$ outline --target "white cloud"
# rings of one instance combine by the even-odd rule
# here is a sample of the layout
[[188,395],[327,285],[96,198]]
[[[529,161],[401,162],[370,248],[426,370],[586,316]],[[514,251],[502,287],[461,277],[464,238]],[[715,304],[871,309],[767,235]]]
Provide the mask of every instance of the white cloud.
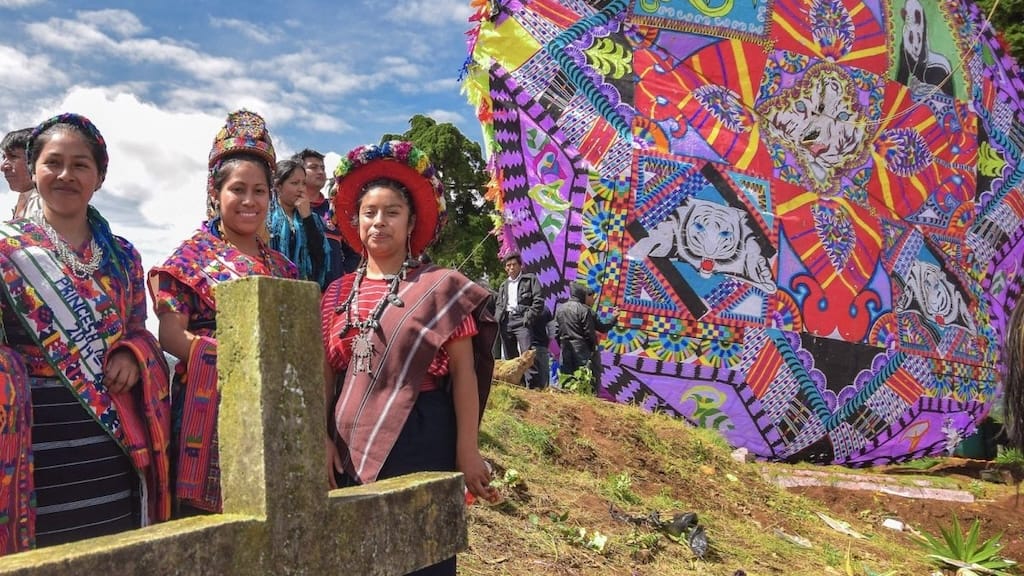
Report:
[[114,46],[114,41],[92,24],[57,18],[52,18],[44,22],[32,22],[26,25],[25,30],[30,37],[44,46],[58,49],[72,53],[104,50],[111,51]]
[[320,132],[335,133],[347,132],[351,131],[353,127],[349,124],[338,118],[329,115],[318,113],[301,113],[297,119],[298,125],[304,128]]
[[122,58],[129,61],[150,64],[165,64],[198,78],[209,80],[218,80],[241,69],[241,64],[233,59],[207,55],[170,39],[134,38],[115,40],[103,32],[98,23],[57,18],[52,18],[44,22],[35,22],[27,24],[26,31],[30,37],[44,46],[72,53],[100,52]]
[[465,24],[474,11],[465,0],[412,0],[398,3],[387,13],[388,17],[398,21],[422,24],[438,25],[450,23],[456,23]]
[[384,78],[353,72],[344,62],[336,60],[324,60],[322,55],[305,51],[278,55],[268,60],[253,62],[253,72],[277,77],[291,84],[296,90],[320,96],[339,96],[358,91],[371,90],[379,86]]
[[[473,115],[468,107],[459,115],[457,103],[449,105],[444,93],[459,94],[452,73],[461,61],[445,64],[448,53],[461,51],[466,20],[471,11],[466,0],[406,0],[388,22],[378,3],[362,1],[350,19],[321,34],[324,22],[250,14],[251,21],[227,18],[170,18],[150,3],[122,4],[132,9],[85,10],[65,3],[36,0],[0,0],[0,17],[6,25],[0,43],[0,119],[7,128],[29,126],[57,112],[70,111],[88,115],[102,131],[110,148],[111,163],[107,181],[95,200],[116,231],[137,245],[147,269],[163,260],[204,219],[206,160],[211,141],[229,110],[246,107],[265,116],[281,158],[307,146],[326,153],[326,166],[332,172],[341,154],[354,145],[377,141],[382,133],[403,133],[412,114],[425,113],[439,122],[463,123]],[[16,198],[0,183],[0,218],[8,213]],[[230,2],[220,14],[239,14],[240,3]],[[1,9],[37,6],[14,17]]]
[[428,116],[437,122],[438,124],[445,123],[459,124],[465,121],[465,117],[458,113],[450,110],[436,109],[425,113],[424,115]]
[[123,37],[128,37],[140,34],[148,30],[131,11],[115,9],[105,9],[94,11],[83,11],[78,13],[78,18],[82,21],[113,32],[117,35]]
[[118,55],[127,59],[143,62],[168,64],[198,78],[209,80],[219,80],[242,69],[242,64],[230,58],[217,57],[199,52],[189,47],[179,45],[167,39],[148,39],[128,40],[115,45],[113,52]]
[[444,93],[442,92],[457,93],[461,87],[458,81],[455,77],[448,77],[446,78],[440,78],[424,82],[406,83],[399,84],[399,89],[403,94]]
[[380,59],[378,69],[374,74],[386,77],[413,78],[418,78],[424,76],[424,71],[422,67],[407,60],[406,58],[397,56],[386,56]]
[[30,55],[8,46],[0,45],[0,94],[8,91],[22,95],[44,88],[62,87],[68,85],[68,78],[62,70],[52,65],[49,56],[42,54]]
[[[201,113],[175,113],[162,110],[131,95],[98,88],[85,89],[75,88],[65,94],[60,103],[39,113],[39,119],[64,111],[80,113],[90,118],[103,134],[108,146],[110,165],[106,181],[94,200],[110,221],[113,230],[135,244],[147,268],[161,262],[175,246],[197,227],[205,215],[206,160],[211,141],[225,118]],[[0,199],[0,214],[7,214],[14,202],[13,194],[5,194]]]
[[263,44],[269,44],[275,41],[277,35],[267,31],[253,23],[237,19],[221,18],[210,17],[210,24],[215,28],[224,28],[236,31],[253,41]]

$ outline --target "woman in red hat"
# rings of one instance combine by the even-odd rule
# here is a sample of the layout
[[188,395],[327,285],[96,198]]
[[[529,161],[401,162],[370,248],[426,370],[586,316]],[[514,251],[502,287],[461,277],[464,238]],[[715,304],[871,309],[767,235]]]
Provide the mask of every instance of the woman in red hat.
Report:
[[[333,282],[322,297],[321,314],[326,357],[325,394],[334,414],[329,427],[335,438],[328,440],[328,454],[333,464],[332,481],[342,485],[360,484],[419,471],[462,471],[467,488],[474,496],[494,501],[497,492],[489,486],[490,473],[478,450],[478,425],[490,386],[493,363],[491,352],[497,325],[485,306],[490,293],[457,271],[421,263],[420,256],[435,241],[446,220],[443,187],[427,156],[407,142],[391,141],[378,146],[361,146],[342,158],[336,170],[335,218],[337,226],[350,245],[362,248],[362,260],[355,272]],[[415,574],[455,574],[455,557]]]
[[[230,114],[215,139],[210,153],[207,193],[208,221],[180,245],[164,263],[149,271],[149,287],[159,321],[159,339],[164,350],[181,360],[176,367],[172,393],[171,465],[177,516],[221,511],[220,477],[216,435],[218,392],[217,388],[214,287],[221,282],[254,275],[297,278],[296,266],[280,253],[268,247],[266,240],[266,218],[270,201],[275,157],[272,141],[262,118],[254,113],[242,110]],[[181,438],[190,438],[187,447]]]

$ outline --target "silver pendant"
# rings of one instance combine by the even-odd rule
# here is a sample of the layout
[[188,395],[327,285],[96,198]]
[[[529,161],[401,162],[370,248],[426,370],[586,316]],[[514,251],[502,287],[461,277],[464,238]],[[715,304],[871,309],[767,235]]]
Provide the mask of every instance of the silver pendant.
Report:
[[369,373],[371,369],[370,363],[374,350],[373,344],[370,339],[370,333],[367,331],[360,331],[355,337],[352,344],[352,353],[356,360],[356,364],[355,368],[357,372]]

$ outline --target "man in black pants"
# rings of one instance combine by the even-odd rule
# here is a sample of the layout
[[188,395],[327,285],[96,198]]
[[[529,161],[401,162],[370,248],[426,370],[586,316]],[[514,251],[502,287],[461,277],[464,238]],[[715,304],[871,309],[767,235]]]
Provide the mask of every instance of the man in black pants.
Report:
[[[615,317],[607,322],[600,322],[593,309],[596,298],[594,291],[584,283],[575,283],[570,288],[570,299],[556,306],[555,316],[556,330],[561,353],[559,372],[566,376],[572,376],[577,369],[586,366],[591,368],[592,382],[595,391],[601,382],[601,362],[597,353],[597,332],[606,333],[615,326]],[[613,314],[617,314],[618,309],[613,307]]]
[[[509,254],[504,259],[504,265],[508,278],[501,285],[497,293],[497,317],[499,325],[499,335],[502,345],[502,359],[514,359],[532,347],[535,323],[543,316],[544,304],[539,282],[535,276],[522,271],[522,261],[519,254]],[[533,368],[526,373],[526,385],[531,388],[541,388],[548,380],[538,371],[541,367],[535,358]]]

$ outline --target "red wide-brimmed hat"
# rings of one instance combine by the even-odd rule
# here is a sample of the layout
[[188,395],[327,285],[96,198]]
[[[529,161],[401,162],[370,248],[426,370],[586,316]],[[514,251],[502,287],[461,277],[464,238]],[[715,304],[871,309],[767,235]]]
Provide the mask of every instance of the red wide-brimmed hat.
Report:
[[356,222],[357,210],[357,201],[366,184],[382,178],[392,179],[402,184],[409,192],[416,218],[410,241],[410,247],[413,256],[419,256],[427,248],[435,243],[447,219],[447,212],[442,183],[426,154],[413,146],[411,142],[394,140],[378,145],[365,145],[357,147],[341,158],[334,172],[336,187],[333,199],[335,225],[351,247],[358,249],[362,244]]

